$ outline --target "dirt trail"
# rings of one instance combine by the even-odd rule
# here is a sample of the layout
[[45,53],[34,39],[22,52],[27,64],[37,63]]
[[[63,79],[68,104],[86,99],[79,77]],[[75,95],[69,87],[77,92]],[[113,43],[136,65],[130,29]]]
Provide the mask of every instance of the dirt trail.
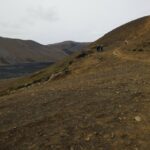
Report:
[[129,53],[129,55],[125,53],[121,52],[121,50],[120,49],[116,49],[113,51],[113,55],[118,57],[119,58],[129,60],[142,62],[146,63],[150,63],[150,58],[146,58],[146,60],[144,56],[143,60],[141,55],[140,57],[142,58],[140,58],[137,56],[133,56],[133,53],[131,56]]

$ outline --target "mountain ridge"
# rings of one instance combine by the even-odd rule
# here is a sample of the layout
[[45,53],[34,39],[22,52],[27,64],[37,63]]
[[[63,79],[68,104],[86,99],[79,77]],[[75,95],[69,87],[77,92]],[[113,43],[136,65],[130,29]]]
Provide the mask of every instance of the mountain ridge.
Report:
[[[62,59],[68,55],[59,45],[59,43],[55,44],[52,45],[54,46],[48,45],[43,45],[37,42],[31,40],[27,40],[13,39],[0,37],[0,65],[19,64],[37,62],[57,62],[57,61]],[[74,44],[83,47],[81,43],[74,42]],[[66,45],[66,49],[72,49]],[[78,48],[80,47],[76,47],[75,51],[78,51]]]

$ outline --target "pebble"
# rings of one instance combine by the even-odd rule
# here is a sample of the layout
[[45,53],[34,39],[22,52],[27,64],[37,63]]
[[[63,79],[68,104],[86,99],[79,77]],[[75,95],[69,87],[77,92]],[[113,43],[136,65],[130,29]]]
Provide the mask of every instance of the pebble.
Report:
[[116,91],[116,94],[120,94],[120,92],[118,91]]
[[89,134],[85,137],[85,141],[90,141],[93,135],[94,134]]
[[122,108],[122,105],[119,105],[119,108]]
[[112,133],[111,136],[112,140],[115,136],[114,133]]
[[140,122],[142,120],[140,116],[136,116],[135,119],[135,121]]
[[71,146],[70,150],[74,150],[73,146],[72,148]]

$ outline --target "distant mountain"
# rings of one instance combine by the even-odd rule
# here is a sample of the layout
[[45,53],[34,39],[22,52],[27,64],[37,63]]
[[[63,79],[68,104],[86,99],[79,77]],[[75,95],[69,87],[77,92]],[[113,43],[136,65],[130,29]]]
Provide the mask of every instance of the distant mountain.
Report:
[[29,63],[34,62],[55,62],[63,58],[74,51],[80,49],[78,48],[82,48],[85,44],[73,42],[66,42],[60,43],[49,45],[43,45],[36,42],[35,41],[27,40],[13,39],[0,37],[0,65],[13,64]]
[[83,43],[71,41],[64,41],[64,42],[53,44],[48,45],[49,48],[51,49],[55,48],[59,50],[61,50],[66,53],[70,55],[71,54],[75,52],[76,51],[78,51],[84,48],[90,44],[90,43],[87,42]]
[[28,40],[27,41],[25,40],[14,39],[4,38],[1,37],[0,40],[0,64],[16,64],[21,63],[38,62],[49,61],[54,62],[60,59],[61,59],[66,56],[66,53],[60,50],[56,49],[50,49],[47,47],[36,42]]

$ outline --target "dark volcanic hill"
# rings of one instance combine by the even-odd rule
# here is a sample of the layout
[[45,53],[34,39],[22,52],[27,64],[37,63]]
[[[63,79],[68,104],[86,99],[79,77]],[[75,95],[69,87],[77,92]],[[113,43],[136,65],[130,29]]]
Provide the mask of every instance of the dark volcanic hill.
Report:
[[[62,44],[61,42],[59,45],[59,43],[48,46],[40,44],[34,41],[28,40],[24,40],[14,39],[4,38],[0,37],[0,65],[9,64],[18,64],[36,62],[55,62],[63,58],[72,52],[73,50],[70,50],[74,47],[76,47],[74,50],[79,50],[77,49],[83,47],[82,43],[69,42]],[[74,44],[71,44],[72,43]]]

